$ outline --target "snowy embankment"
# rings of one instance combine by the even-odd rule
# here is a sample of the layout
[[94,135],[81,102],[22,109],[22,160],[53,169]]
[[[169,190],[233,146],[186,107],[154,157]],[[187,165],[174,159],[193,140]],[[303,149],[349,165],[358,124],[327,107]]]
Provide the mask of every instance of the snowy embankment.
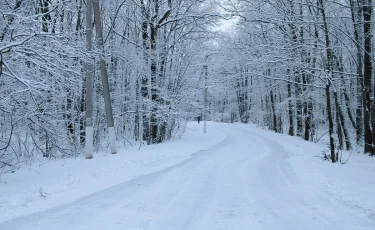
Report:
[[147,146],[142,146],[141,150],[138,146],[134,146],[123,149],[120,148],[118,154],[114,155],[101,153],[94,155],[94,159],[90,160],[83,159],[83,155],[80,159],[73,159],[49,161],[29,166],[23,165],[20,170],[13,173],[6,173],[1,175],[0,188],[0,223],[4,221],[55,207],[78,199],[84,196],[94,193],[140,176],[155,172],[176,164],[183,161],[200,152],[212,147],[224,140],[227,135],[225,131],[214,125],[209,133],[202,134],[202,124],[198,126],[196,123],[189,123],[181,139],[172,140],[162,144]]
[[326,197],[322,197],[323,200],[328,198],[360,212],[366,213],[369,218],[375,221],[375,198],[373,194],[375,190],[375,157],[371,157],[363,154],[362,147],[358,147],[354,150],[340,152],[343,163],[337,163],[333,164],[329,160],[323,161],[322,156],[322,151],[329,155],[329,143],[318,143],[307,142],[297,137],[292,137],[285,134],[279,134],[253,126],[250,128],[240,124],[236,124],[239,128],[253,132],[257,136],[274,143],[278,143],[281,148],[279,153],[284,156],[283,162],[289,164],[297,176],[308,182],[316,189],[325,193]]

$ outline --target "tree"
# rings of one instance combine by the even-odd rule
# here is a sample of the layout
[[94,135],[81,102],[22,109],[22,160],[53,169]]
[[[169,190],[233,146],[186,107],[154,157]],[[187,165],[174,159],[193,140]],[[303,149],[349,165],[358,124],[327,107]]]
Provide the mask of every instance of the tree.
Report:
[[105,106],[107,121],[111,150],[111,154],[117,154],[117,149],[116,136],[114,128],[114,121],[111,102],[109,85],[108,78],[108,74],[105,60],[103,56],[105,55],[102,26],[101,24],[102,22],[100,14],[99,4],[99,0],[92,0],[92,2],[94,13],[95,25],[98,45],[101,49],[100,62],[100,69],[102,81],[103,90],[103,94]]
[[[93,100],[92,96],[93,84],[93,69],[92,60],[89,58],[86,63],[86,116],[86,120],[85,145],[86,159],[90,159],[93,158]],[[87,0],[86,19],[86,45],[87,53],[90,54],[92,47],[92,0]]]
[[[340,1],[303,0],[299,1],[283,0],[252,1],[240,0],[238,1],[228,1],[223,7],[229,13],[237,18],[235,34],[223,36],[230,37],[230,46],[222,52],[226,62],[225,69],[218,67],[218,71],[225,72],[235,79],[239,76],[244,80],[244,71],[233,67],[239,62],[246,70],[246,78],[252,78],[254,87],[251,86],[245,90],[252,104],[249,108],[250,122],[254,122],[279,132],[280,124],[289,123],[286,128],[289,135],[296,135],[308,141],[316,141],[320,139],[318,134],[326,131],[330,140],[329,146],[332,160],[337,161],[337,149],[352,149],[351,133],[355,129],[357,143],[361,145],[363,134],[367,140],[371,133],[372,117],[371,108],[373,104],[371,97],[362,95],[362,89],[364,85],[370,85],[369,81],[363,85],[362,78],[365,79],[363,70],[370,62],[364,63],[365,54],[364,27],[366,23],[363,14],[367,10],[363,8],[363,1],[351,1],[344,3]],[[243,94],[238,94],[238,98],[231,103],[238,103],[240,114],[242,114]],[[367,60],[372,60],[371,52],[367,52]],[[235,49],[237,53],[231,54],[228,49]],[[372,143],[371,139],[364,142]],[[233,86],[227,86],[229,90]],[[355,95],[355,99],[349,95]],[[372,41],[368,39],[367,43]]]

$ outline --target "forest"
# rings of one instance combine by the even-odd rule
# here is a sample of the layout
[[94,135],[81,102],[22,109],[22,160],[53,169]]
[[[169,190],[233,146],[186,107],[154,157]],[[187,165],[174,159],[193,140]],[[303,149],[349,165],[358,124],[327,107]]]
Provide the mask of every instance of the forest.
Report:
[[[375,84],[373,76],[374,49],[373,40],[373,4],[370,0],[0,0],[0,171],[15,170],[23,163],[31,163],[41,158],[49,159],[82,157],[93,158],[93,153],[104,150],[115,154],[120,146],[157,144],[177,137],[183,132],[187,122],[197,120],[199,116],[205,121],[250,123],[313,142],[326,138],[328,150],[325,157],[333,162],[339,162],[339,151],[358,149],[364,154],[375,155]],[[230,28],[221,29],[223,22],[230,22]]]

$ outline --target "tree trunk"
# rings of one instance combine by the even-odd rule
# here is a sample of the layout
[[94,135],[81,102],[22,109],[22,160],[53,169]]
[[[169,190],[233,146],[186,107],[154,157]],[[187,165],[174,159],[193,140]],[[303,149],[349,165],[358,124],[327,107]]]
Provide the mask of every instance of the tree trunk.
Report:
[[301,81],[300,80],[301,77],[299,72],[297,70],[296,75],[295,82],[295,88],[296,106],[296,110],[297,128],[297,136],[299,137],[303,137],[303,116],[302,97],[302,88],[300,84]]
[[51,23],[51,17],[49,12],[49,8],[50,0],[41,0],[40,5],[41,5],[42,21],[42,30],[43,32],[48,33],[49,31],[49,25],[47,24]]
[[114,121],[112,108],[110,94],[110,89],[109,85],[107,69],[104,57],[104,53],[105,51],[104,47],[102,27],[101,22],[100,9],[99,0],[93,0],[93,5],[95,22],[96,34],[98,39],[97,40],[98,45],[101,49],[100,62],[100,68],[102,81],[103,91],[107,121],[111,151],[111,154],[117,154],[117,148],[116,137],[114,127]]
[[[278,120],[278,128],[277,126],[278,133],[283,133],[283,126],[282,119],[282,115],[283,114],[279,113]],[[280,91],[278,93],[279,97],[279,101],[280,105],[282,103],[282,99],[281,96]]]
[[275,108],[275,101],[273,91],[274,90],[270,90],[270,98],[271,104],[272,120],[272,130],[276,132],[277,132],[277,118]]
[[[294,124],[293,115],[292,100],[292,96],[291,83],[289,82],[287,83],[288,101],[288,111],[289,125],[289,129],[288,133],[290,136],[294,136]],[[289,69],[288,72],[289,74]]]
[[[92,98],[93,92],[93,67],[91,58],[90,57],[86,64],[86,120],[85,143],[85,151],[86,159],[90,159],[93,158],[93,96]],[[88,54],[90,54],[92,49],[92,0],[87,0],[86,19],[86,49]]]
[[356,43],[357,59],[357,69],[356,67],[357,79],[356,83],[357,85],[357,94],[356,99],[357,103],[356,114],[356,140],[357,144],[361,143],[363,139],[363,82],[363,73],[362,69],[363,65],[362,58],[363,60],[362,51],[362,40],[360,37],[360,25],[362,17],[362,10],[361,1],[363,0],[358,0],[357,3],[358,8],[356,11],[356,6],[354,0],[349,0],[350,2],[351,16],[353,24],[354,34],[354,38]]
[[340,110],[338,101],[337,96],[337,92],[334,92],[334,99],[336,110],[335,109],[336,115],[336,121],[337,135],[339,143],[338,149],[339,148],[341,151],[343,148],[343,134],[340,119]]
[[333,121],[331,109],[330,89],[330,84],[329,82],[326,86],[326,91],[325,89],[326,94],[326,98],[327,114],[329,126],[329,132],[330,148],[330,152],[331,160],[334,164],[336,161],[336,157],[335,152],[334,141],[333,134],[334,136],[333,127]]
[[324,30],[325,35],[326,57],[327,60],[326,67],[327,72],[326,97],[327,114],[329,125],[329,134],[330,144],[331,160],[334,164],[337,160],[335,153],[334,143],[333,120],[331,109],[331,105],[330,90],[333,65],[333,55],[332,50],[330,46],[329,32],[327,23],[326,18],[325,9],[323,0],[319,0],[320,10],[322,15]]
[[157,108],[159,104],[159,96],[157,80],[157,51],[156,49],[157,29],[153,24],[151,27],[150,37],[151,41],[151,98],[152,102],[151,117],[151,143],[160,143],[159,130],[159,120],[157,116]]
[[[371,17],[372,11],[371,0],[363,0],[363,13],[364,25],[363,29],[364,39],[364,51],[365,49],[364,58],[364,72],[363,76],[364,80],[363,99],[364,105],[364,142],[365,140],[364,151],[366,153],[372,153],[374,148],[373,147],[373,134],[370,126],[371,122],[370,118],[371,114],[372,104],[370,96],[371,92],[372,67],[372,63],[370,54],[371,52]],[[372,124],[373,128],[375,128],[375,118],[374,116]]]
[[[207,83],[208,77],[208,58],[206,55],[205,59],[205,63],[203,67],[204,69],[204,102],[203,119],[203,133],[206,133],[207,131],[207,111],[208,95],[208,91],[207,87],[208,87]],[[232,119],[232,115],[231,113],[231,117]]]

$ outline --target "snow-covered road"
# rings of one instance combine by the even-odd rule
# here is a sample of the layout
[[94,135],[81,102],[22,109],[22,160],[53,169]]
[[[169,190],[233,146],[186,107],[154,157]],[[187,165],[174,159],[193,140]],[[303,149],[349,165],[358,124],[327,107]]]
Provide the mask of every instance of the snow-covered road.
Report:
[[371,230],[375,230],[375,215],[335,198],[310,178],[300,174],[293,167],[290,153],[278,142],[258,133],[256,129],[244,129],[240,126],[222,124],[218,128],[227,133],[227,137],[223,141],[208,149],[198,152],[191,158],[183,162],[157,172],[142,176],[53,209],[19,218],[8,222],[0,223],[0,230],[42,230],[46,229],[63,230],[98,230],[167,229],[228,229],[281,230],[288,229]]

